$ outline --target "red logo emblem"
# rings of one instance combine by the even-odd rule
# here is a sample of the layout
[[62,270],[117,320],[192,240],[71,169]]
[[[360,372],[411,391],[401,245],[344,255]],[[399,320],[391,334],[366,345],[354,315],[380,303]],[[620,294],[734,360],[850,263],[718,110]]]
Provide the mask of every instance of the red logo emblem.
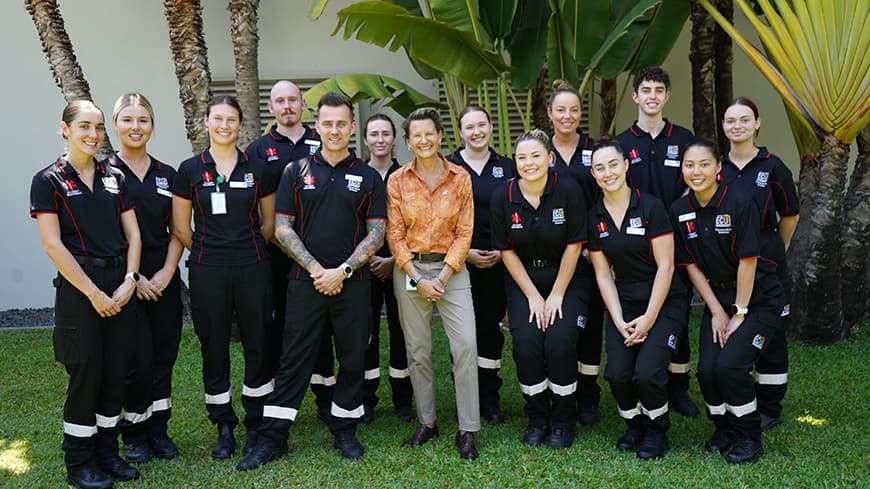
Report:
[[202,177],[205,182],[211,182],[213,178],[209,172],[203,172]]
[[520,224],[521,222],[521,217],[519,213],[514,211],[511,215],[511,222],[514,224]]
[[640,154],[638,150],[636,149],[631,149],[629,152],[629,157],[632,159],[638,159],[640,158]]
[[305,175],[302,180],[305,185],[314,185],[315,181],[315,179],[313,175]]
[[598,233],[603,233],[607,231],[607,223],[603,221],[600,221],[597,225],[597,230],[600,232]]
[[273,157],[277,156],[277,151],[275,148],[271,148],[271,147],[266,149],[265,153],[267,157]]
[[695,226],[694,221],[687,221],[686,224],[686,228],[688,233],[694,233],[695,231]]
[[64,184],[68,191],[72,191],[76,189],[76,183],[72,180],[64,180]]

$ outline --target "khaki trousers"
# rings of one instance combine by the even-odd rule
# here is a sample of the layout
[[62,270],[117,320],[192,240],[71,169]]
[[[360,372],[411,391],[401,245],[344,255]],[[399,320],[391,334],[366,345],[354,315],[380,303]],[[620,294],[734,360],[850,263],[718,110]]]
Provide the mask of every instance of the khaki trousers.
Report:
[[[480,430],[480,421],[475,322],[469,274],[464,264],[462,270],[452,276],[448,282],[444,296],[436,302],[449,342],[453,365],[456,403],[460,430],[474,432]],[[393,283],[408,356],[408,365],[419,421],[423,424],[434,423],[436,419],[434,374],[432,362],[432,347],[431,324],[433,313],[433,304],[422,298],[416,290],[406,290],[406,275],[403,270],[396,268],[393,275]],[[434,278],[446,264],[442,263],[421,263],[415,260],[413,265],[424,278]]]

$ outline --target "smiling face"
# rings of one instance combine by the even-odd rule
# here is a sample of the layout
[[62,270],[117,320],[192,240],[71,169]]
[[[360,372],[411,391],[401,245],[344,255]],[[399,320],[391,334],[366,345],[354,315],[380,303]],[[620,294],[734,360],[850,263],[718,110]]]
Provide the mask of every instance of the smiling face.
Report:
[[408,148],[414,153],[416,158],[422,160],[436,157],[439,150],[442,138],[442,132],[437,130],[435,123],[431,119],[412,120],[408,127],[408,133],[407,140]]
[[604,147],[593,152],[591,171],[599,187],[606,193],[612,193],[621,190],[626,184],[626,176],[629,164],[622,153],[614,147]]
[[121,146],[132,149],[139,149],[144,148],[150,138],[153,131],[153,122],[150,114],[146,108],[138,104],[132,104],[120,110],[118,113],[114,123],[116,133],[119,139]]
[[665,105],[669,98],[669,92],[664,82],[644,80],[640,83],[636,91],[632,93],[632,99],[638,106],[640,111],[647,116],[657,116],[661,114]]
[[697,194],[704,195],[712,195],[718,187],[716,179],[721,167],[721,163],[714,153],[708,148],[700,146],[689,146],[684,153],[681,168],[684,180],[689,188]]
[[275,116],[279,125],[288,127],[296,125],[300,123],[304,107],[304,103],[299,88],[293,83],[286,81],[280,81],[273,86],[270,93],[270,99],[267,105],[269,112]]
[[482,151],[488,149],[492,131],[492,126],[486,114],[481,111],[474,110],[466,114],[460,121],[460,132],[466,148],[476,151]]
[[348,148],[351,136],[356,127],[350,109],[344,105],[335,106],[323,105],[318,110],[318,116],[316,124],[316,128],[321,137],[324,152],[337,154],[339,153],[343,154]]
[[241,118],[239,113],[235,108],[230,105],[224,104],[213,105],[205,119],[206,126],[209,132],[210,144],[214,146],[227,145],[235,146],[238,135],[241,125]]
[[568,92],[557,93],[553,100],[552,104],[548,107],[548,115],[556,134],[569,135],[576,132],[582,117],[582,112],[580,100],[574,93]]
[[90,158],[96,154],[103,143],[106,132],[103,113],[92,103],[83,103],[77,113],[69,123],[61,122],[61,133],[68,143],[68,159]]
[[382,120],[372,120],[366,125],[365,144],[372,158],[388,158],[391,156],[395,142],[395,135],[391,125],[388,121]]
[[751,108],[745,105],[734,104],[727,108],[724,115],[722,125],[724,133],[731,143],[740,143],[748,141],[752,141],[761,124],[760,118],[756,118],[755,114]]
[[553,162],[554,155],[542,142],[535,139],[526,139],[521,141],[516,145],[515,158],[518,176],[529,183],[541,182],[541,179],[546,180],[550,164]]

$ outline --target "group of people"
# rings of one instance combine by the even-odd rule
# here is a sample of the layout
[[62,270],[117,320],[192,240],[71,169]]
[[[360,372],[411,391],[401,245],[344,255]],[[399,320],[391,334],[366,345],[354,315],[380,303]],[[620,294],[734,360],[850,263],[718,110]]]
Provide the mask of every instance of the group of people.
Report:
[[134,92],[118,98],[112,117],[120,148],[104,161],[95,160],[106,133],[103,112],[90,101],[71,101],[62,113],[61,130],[67,150],[32,179],[31,206],[45,250],[57,268],[54,355],[69,373],[62,446],[70,484],[99,489],[140,476],[131,464],[176,457],[179,449],[168,435],[172,370],[178,351],[182,319],[178,262],[187,247],[192,320],[200,344],[206,411],[218,431],[211,457],[226,460],[236,452],[229,346],[233,321],[237,323],[246,362],[241,396],[246,437],[238,470],[253,470],[287,453],[287,437],[309,385],[341,456],[355,460],[365,452],[356,435],[357,423],[373,421],[379,380],[379,333],[382,307],[389,327],[389,376],[395,413],[402,419],[419,423],[403,446],[417,447],[438,436],[431,328],[435,305],[448,338],[458,420],[455,442],[460,458],[478,458],[474,435],[484,421],[504,423],[500,402],[503,320],[506,315],[527,424],[522,443],[561,449],[573,445],[576,424],[597,424],[602,337],[608,355],[604,373],[627,428],[615,446],[647,460],[665,455],[670,408],[690,417],[700,413],[688,395],[688,318],[693,286],[705,304],[700,333],[697,376],[714,432],[704,447],[734,463],[752,462],[762,455],[761,432],[782,422],[781,403],[788,383],[785,332],[790,284],[784,254],[799,217],[792,174],[776,156],[754,142],[761,121],[754,102],[740,97],[726,108],[722,122],[731,150],[725,154],[662,116],[671,89],[668,75],[657,66],[637,72],[632,98],[638,106],[638,120],[625,132],[594,141],[579,131],[582,111],[579,93],[564,82],[555,82],[548,108],[553,134],[534,129],[517,138],[512,159],[491,149],[492,122],[486,110],[469,106],[458,117],[463,146],[447,157],[440,152],[443,129],[437,110],[414,110],[401,126],[413,160],[402,166],[392,156],[398,134],[391,118],[375,113],[362,128],[369,161],[362,161],[349,146],[355,128],[353,104],[341,94],[327,93],[318,103],[315,128],[301,123],[304,103],[297,85],[281,80],[272,87],[268,107],[277,125],[243,151],[236,147],[243,114],[233,96],[212,98],[205,114],[210,146],[173,169],[150,155],[146,147],[154,127],[154,111],[145,96]]

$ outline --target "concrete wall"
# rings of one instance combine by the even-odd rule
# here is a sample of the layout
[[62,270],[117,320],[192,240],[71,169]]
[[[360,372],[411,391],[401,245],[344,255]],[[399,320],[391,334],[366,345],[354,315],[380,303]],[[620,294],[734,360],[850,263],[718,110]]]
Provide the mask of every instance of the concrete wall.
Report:
[[[0,183],[0,222],[4,233],[0,247],[0,309],[50,306],[53,300],[51,280],[56,271],[42,250],[34,220],[28,217],[29,188],[32,175],[63,152],[63,141],[58,134],[60,113],[64,102],[49,72],[33,23],[21,2],[1,2],[0,25],[6,45],[1,58],[5,73],[0,82],[4,96],[1,132],[6,150],[6,176]],[[62,9],[66,27],[96,103],[109,113],[116,98],[126,91],[138,90],[148,95],[156,108],[156,130],[148,149],[157,157],[175,166],[190,154],[168,41],[168,34],[161,2],[122,0],[63,0]],[[319,22],[311,22],[305,16],[308,0],[262,0],[260,8],[260,72],[262,78],[300,78],[358,72],[377,72],[406,81],[425,93],[433,94],[433,84],[417,77],[402,52],[394,53],[362,43],[329,36],[335,25],[335,12],[352,1],[333,0]],[[743,53],[735,51],[735,93],[753,96],[762,108],[764,123],[760,140],[794,167],[796,156],[780,100],[749,64]],[[203,0],[205,33],[213,79],[233,78],[233,58],[225,0]],[[691,90],[688,57],[689,25],[665,65],[673,80],[672,96],[666,112],[674,122],[691,128]],[[636,109],[629,99],[622,106],[617,127],[626,128],[636,116]],[[399,159],[406,161],[407,153],[402,142],[397,145]],[[594,107],[589,117],[597,118]]]

